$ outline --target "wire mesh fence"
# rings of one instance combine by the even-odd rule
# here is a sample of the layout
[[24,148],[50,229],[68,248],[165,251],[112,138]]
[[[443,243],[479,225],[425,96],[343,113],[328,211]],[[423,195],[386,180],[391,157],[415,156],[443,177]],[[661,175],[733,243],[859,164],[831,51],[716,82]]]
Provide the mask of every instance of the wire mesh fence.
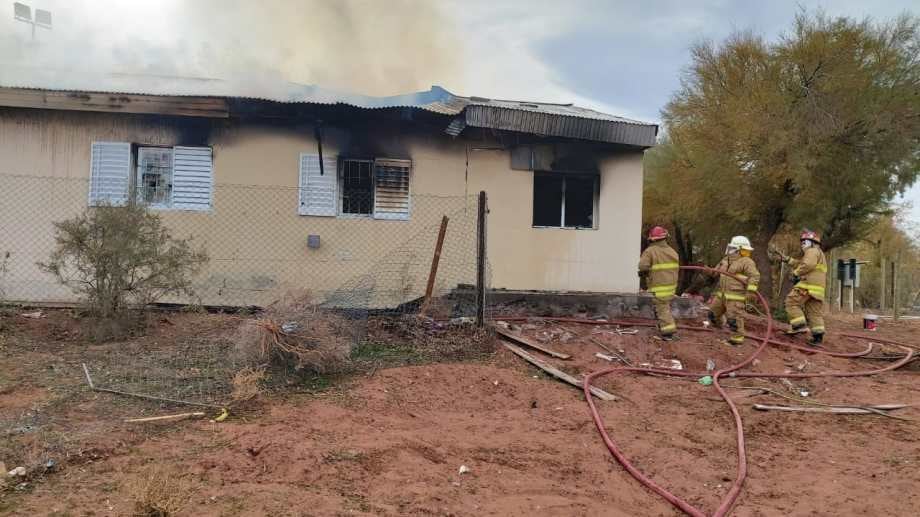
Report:
[[[477,250],[477,199],[473,196],[445,197],[413,194],[409,220],[378,220],[370,216],[342,214],[332,217],[303,216],[298,214],[299,190],[295,187],[216,184],[213,190],[212,209],[206,212],[176,211],[164,208],[153,208],[175,237],[189,238],[208,253],[209,261],[194,280],[194,296],[167,298],[164,302],[218,306],[267,306],[288,290],[308,290],[316,302],[326,307],[375,311],[402,311],[415,309],[425,291],[442,217],[449,218],[433,291],[435,298],[467,293],[476,280]],[[46,260],[54,247],[54,223],[76,216],[88,208],[88,184],[87,180],[0,174],[0,295],[9,302],[77,302],[74,293],[36,265]],[[449,307],[435,307],[455,316],[472,314],[472,307],[455,295],[456,303]]]
[[[476,316],[477,246],[477,197],[471,196],[445,197],[413,194],[408,220],[378,220],[362,214],[342,213],[331,218],[299,215],[299,190],[295,187],[218,184],[214,186],[211,210],[204,212],[180,211],[151,207],[174,237],[189,239],[208,254],[208,261],[193,280],[192,295],[167,297],[160,302],[208,306],[265,308],[265,316],[284,319],[270,325],[296,325],[295,331],[273,330],[296,341],[301,328],[352,345],[364,339],[369,316],[389,316],[419,312],[424,304],[426,314],[435,319],[472,318]],[[74,217],[88,209],[88,180],[0,174],[0,302],[79,303],[76,293],[37,266],[55,249],[55,223]],[[240,345],[257,347],[244,333],[235,331],[199,339],[186,338],[170,346],[144,346],[128,343],[117,353],[85,357],[86,365],[96,387],[163,399],[222,406],[229,402],[234,386],[234,373],[250,362],[240,352]],[[428,304],[423,303],[444,218],[446,225]],[[297,298],[298,312],[292,317],[289,303],[283,311],[277,308],[292,296]],[[254,320],[241,318],[239,325],[252,327]],[[321,327],[334,319],[335,330]],[[352,199],[347,210],[356,211]]]

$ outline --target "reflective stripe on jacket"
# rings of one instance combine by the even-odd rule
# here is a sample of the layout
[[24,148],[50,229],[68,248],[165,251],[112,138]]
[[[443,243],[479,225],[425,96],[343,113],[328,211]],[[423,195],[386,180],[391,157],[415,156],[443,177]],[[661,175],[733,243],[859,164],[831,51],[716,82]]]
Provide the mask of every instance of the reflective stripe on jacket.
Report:
[[667,298],[676,294],[678,276],[679,260],[677,252],[663,240],[651,243],[641,254],[638,266],[639,273],[648,273],[647,285],[649,292],[653,293],[657,298]]
[[735,279],[735,278],[725,275],[720,275],[717,296],[723,296],[726,300],[733,301],[745,301],[747,293],[757,291],[760,278],[760,274],[753,260],[749,257],[745,257],[733,255],[730,255],[723,258],[715,268],[735,275],[742,279],[744,282]]
[[806,290],[813,298],[823,301],[825,296],[827,265],[824,253],[817,246],[813,246],[805,250],[803,257],[800,259],[790,259],[789,263],[793,268],[793,274],[799,277],[800,281],[794,285],[795,288]]

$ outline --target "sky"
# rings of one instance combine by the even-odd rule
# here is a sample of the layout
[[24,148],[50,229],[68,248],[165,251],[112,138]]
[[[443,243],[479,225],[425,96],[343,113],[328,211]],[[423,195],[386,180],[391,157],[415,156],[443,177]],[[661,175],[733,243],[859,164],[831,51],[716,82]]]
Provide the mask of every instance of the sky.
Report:
[[[34,42],[28,25],[13,20],[12,0],[0,0],[0,66],[10,64],[50,67],[66,73],[91,73],[95,70],[199,77],[276,79],[323,86],[378,96],[427,89],[435,83],[459,94],[508,99],[569,102],[636,119],[658,122],[661,109],[679,85],[681,72],[689,62],[689,46],[703,40],[720,41],[736,30],[752,30],[772,40],[783,33],[799,9],[823,9],[828,15],[888,19],[911,9],[920,15],[916,1],[798,0],[743,1],[715,0],[645,0],[641,2],[612,0],[127,0],[20,0],[33,7],[53,11],[53,30],[38,29]],[[909,218],[920,225],[920,183],[904,197],[913,204]]]

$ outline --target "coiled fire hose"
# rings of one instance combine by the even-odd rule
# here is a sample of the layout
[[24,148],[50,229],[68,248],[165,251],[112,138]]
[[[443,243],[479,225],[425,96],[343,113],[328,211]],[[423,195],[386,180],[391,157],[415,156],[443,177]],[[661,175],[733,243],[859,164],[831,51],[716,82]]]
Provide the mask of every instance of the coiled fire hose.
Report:
[[[716,371],[711,374],[713,386],[728,406],[733,418],[736,434],[737,467],[736,478],[712,515],[718,517],[727,515],[739,495],[747,474],[746,446],[741,416],[737,406],[719,382],[723,376],[750,378],[802,378],[825,377],[852,377],[873,375],[894,370],[910,362],[914,357],[914,349],[889,340],[873,339],[874,341],[902,347],[906,353],[901,359],[883,368],[873,370],[854,372],[780,373],[738,372],[743,368],[751,364],[763,351],[770,344],[821,353],[837,357],[860,357],[868,354],[873,346],[863,352],[851,353],[832,352],[817,348],[807,348],[771,339],[774,323],[767,300],[759,293],[754,292],[767,317],[767,327],[764,336],[747,336],[758,339],[760,343],[753,353],[739,363]],[[594,379],[613,374],[636,373],[678,377],[701,377],[708,374],[701,372],[690,372],[653,368],[613,367],[588,374],[583,383],[585,396],[593,419],[600,435],[611,454],[629,474],[686,514],[696,517],[706,517],[706,513],[661,486],[637,469],[623,453],[608,433],[589,390]],[[719,270],[702,266],[680,266],[686,270],[698,270],[725,275],[745,283],[739,276]],[[854,334],[842,334],[846,338],[865,338]],[[606,320],[603,324],[618,323]],[[684,327],[700,331],[694,327]]]

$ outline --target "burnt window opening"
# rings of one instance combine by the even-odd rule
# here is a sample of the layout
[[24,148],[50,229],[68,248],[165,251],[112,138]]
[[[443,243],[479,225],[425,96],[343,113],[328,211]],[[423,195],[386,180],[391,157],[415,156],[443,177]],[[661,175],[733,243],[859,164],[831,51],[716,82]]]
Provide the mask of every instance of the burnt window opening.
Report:
[[341,214],[346,215],[373,215],[374,195],[373,161],[367,160],[342,160],[342,172],[340,180],[341,204]]
[[173,149],[158,147],[138,147],[137,152],[137,183],[138,201],[145,204],[156,207],[169,207],[172,202],[171,194],[173,178]]
[[598,175],[583,175],[534,172],[533,208],[533,227],[585,229],[596,229],[596,210],[598,190]]

